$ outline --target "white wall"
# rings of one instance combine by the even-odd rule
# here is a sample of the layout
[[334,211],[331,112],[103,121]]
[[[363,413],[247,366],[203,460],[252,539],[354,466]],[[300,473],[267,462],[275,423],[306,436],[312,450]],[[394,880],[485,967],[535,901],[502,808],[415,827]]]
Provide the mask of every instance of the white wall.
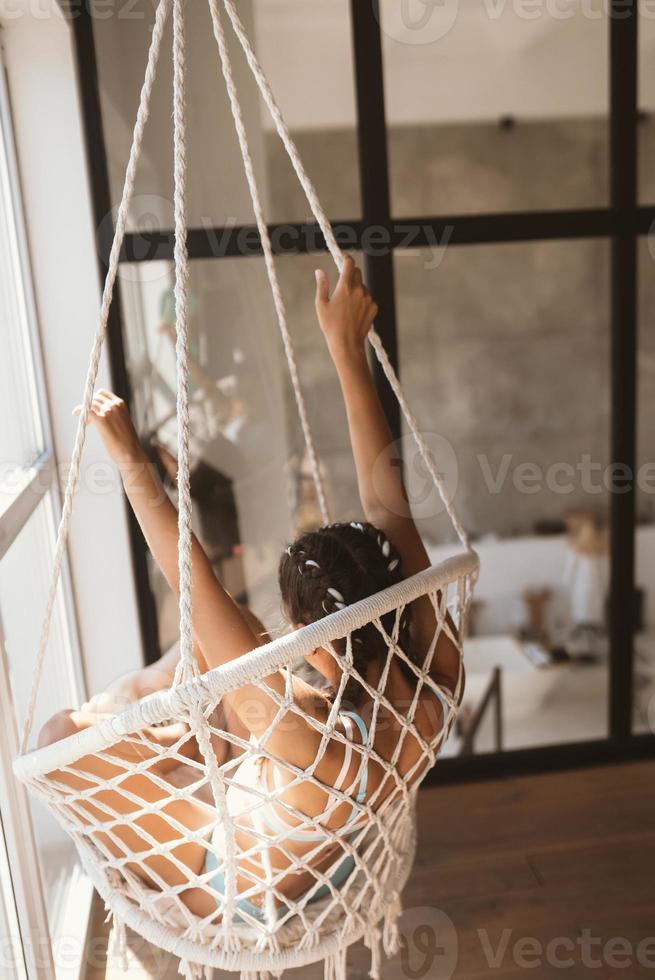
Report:
[[[0,13],[32,264],[57,460],[60,466],[68,461],[76,429],[71,409],[80,399],[99,308],[99,283],[94,231],[84,153],[70,28],[55,11],[56,3],[25,3],[20,8],[16,2],[0,4]],[[81,640],[89,688],[99,689],[115,676],[141,663],[141,648],[123,499],[114,479],[112,492],[98,491],[108,472],[98,438],[92,432],[87,441],[83,474],[71,528],[70,555]],[[101,370],[101,383],[109,383],[106,362]]]
[[[515,631],[526,622],[527,616],[522,596],[527,589],[550,588],[553,593],[551,616],[551,626],[565,626],[570,617],[571,582],[570,577],[570,554],[564,535],[552,535],[495,539],[489,536],[473,544],[481,560],[480,576],[475,591],[475,600],[482,604],[476,622],[479,634],[497,634]],[[636,533],[636,586],[644,591],[644,629],[650,632],[655,632],[655,525],[638,526]],[[436,563],[445,559],[454,552],[452,544],[429,548],[431,560]],[[609,581],[607,559],[602,560],[601,569],[606,588]],[[604,599],[599,597],[601,608]]]
[[[608,115],[608,0],[443,0],[438,4],[415,0],[381,0],[387,118],[391,125],[495,120],[506,113],[529,119]],[[355,118],[348,0],[259,0],[254,4],[257,51],[291,127],[300,130],[355,126]],[[655,6],[651,0],[642,0],[640,27],[640,101],[643,109],[655,109]]]

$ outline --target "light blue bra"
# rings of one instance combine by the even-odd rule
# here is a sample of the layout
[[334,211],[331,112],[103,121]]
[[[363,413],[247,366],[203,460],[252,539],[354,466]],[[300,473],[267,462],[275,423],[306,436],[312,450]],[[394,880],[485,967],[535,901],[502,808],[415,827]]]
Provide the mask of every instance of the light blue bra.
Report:
[[[333,839],[334,831],[326,833],[317,828],[310,828],[304,831],[290,832],[289,828],[295,826],[283,819],[272,801],[265,807],[258,811],[258,815],[272,832],[284,834],[286,839],[302,842],[313,842]],[[347,740],[343,765],[332,789],[342,792],[350,769],[354,749],[352,737],[356,726],[359,730],[363,746],[368,745],[369,735],[367,727],[360,715],[354,712],[342,711],[340,715],[346,729]],[[368,766],[363,756],[358,788],[351,812],[344,825],[352,823],[361,814],[357,804],[361,804],[366,800],[368,785]],[[318,821],[329,818],[340,798],[336,793],[330,793],[325,810],[315,819]],[[266,791],[273,792],[272,788],[265,776]],[[354,828],[346,834],[354,834],[360,828]]]

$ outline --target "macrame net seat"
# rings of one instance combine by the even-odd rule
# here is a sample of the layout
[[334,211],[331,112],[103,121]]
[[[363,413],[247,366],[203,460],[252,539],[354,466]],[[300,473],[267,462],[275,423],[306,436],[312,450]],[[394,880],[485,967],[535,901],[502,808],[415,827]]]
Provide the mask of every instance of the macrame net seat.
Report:
[[[148,940],[181,958],[181,972],[191,979],[217,968],[241,972],[243,980],[279,976],[283,970],[325,959],[327,980],[345,980],[347,947],[363,938],[372,951],[372,976],[379,975],[381,950],[393,955],[397,948],[401,893],[412,867],[415,847],[415,805],[417,790],[452,728],[462,690],[462,645],[478,565],[375,329],[369,340],[399,401],[405,419],[465,552],[202,675],[194,658],[191,598],[191,501],[189,483],[189,428],[186,217],[185,43],[183,0],[159,0],[116,229],[58,534],[53,574],[16,774],[43,801],[74,840],[90,878],[113,914],[119,945],[127,924]],[[94,727],[33,752],[27,752],[81,462],[84,440],[165,24],[173,9],[173,86],[175,209],[175,288],[177,384],[180,617],[180,660],[172,688],[144,699]],[[329,512],[293,351],[222,22],[224,8],[338,268],[344,259],[231,0],[209,0],[211,17],[320,508],[326,524]],[[349,743],[363,773],[377,767],[382,779],[361,803],[352,785],[337,791],[321,783],[315,773],[331,740],[347,741],[337,726],[347,683],[354,676],[368,696],[372,711],[369,741]],[[267,675],[285,671],[285,696],[265,691],[277,700],[278,713],[262,736],[245,740],[230,733],[221,704],[226,694],[247,684],[263,685]],[[341,681],[325,725],[305,713],[292,696],[293,667],[320,646],[340,660]],[[454,693],[440,688],[439,736],[426,742],[415,719],[421,696],[437,687],[429,672],[440,640],[452,644],[459,654],[459,680]],[[289,723],[289,714],[301,716],[321,734],[315,762],[301,771],[268,750],[269,737],[277,724]],[[428,647],[411,656],[400,644],[402,613],[419,598],[427,596],[434,610],[434,633]],[[386,652],[377,688],[356,672],[352,652],[355,632],[370,624],[381,634]],[[288,803],[289,788],[310,782],[330,792],[328,815],[315,819]],[[412,703],[400,712],[385,695],[387,677],[397,660],[417,679]],[[189,870],[184,847],[192,841],[213,854],[225,877],[218,888],[214,870]],[[176,802],[194,799],[208,818],[192,831],[176,817]],[[389,759],[376,752],[376,729],[391,719],[399,736]],[[241,775],[250,766],[285,773],[281,786],[267,778],[243,783]],[[187,902],[189,889],[210,899],[205,917],[192,913]],[[346,803],[354,809],[352,822],[329,827],[329,815]],[[401,771],[398,760],[409,741],[418,747],[414,764]],[[89,755],[106,763],[105,778],[90,775],[84,764]],[[353,870],[337,888],[332,881],[333,872],[348,858]],[[164,726],[175,735],[166,749],[153,736],[153,726]],[[318,830],[314,844],[298,847],[293,835]],[[130,787],[145,777],[149,781],[148,803]],[[153,816],[165,830],[154,838],[142,824]],[[175,873],[173,886],[161,877],[162,862]],[[296,873],[303,887],[299,895],[287,883]],[[274,826],[266,818],[273,810],[278,815]],[[124,831],[135,833],[127,847]],[[121,743],[120,758],[112,749]]]
[[[412,719],[423,686],[435,687],[428,673],[438,639],[444,631],[458,647],[477,569],[475,557],[464,554],[256,650],[242,658],[132,706],[101,725],[20,758],[17,772],[53,811],[75,842],[94,885],[118,918],[151,941],[186,960],[185,968],[193,977],[193,964],[252,973],[276,973],[326,957],[338,977],[347,947],[363,937],[372,948],[374,971],[379,962],[380,944],[388,954],[396,951],[400,894],[412,867],[415,843],[415,796],[423,775],[432,767],[438,747],[447,737],[455,718],[457,696],[447,695],[449,710],[444,713],[440,738],[427,745]],[[344,789],[331,804],[336,807],[346,800],[357,808],[361,833],[354,839],[347,824],[299,855],[292,837],[313,827],[315,822],[284,800],[289,785],[266,792],[240,785],[239,767],[267,759],[299,781],[320,783],[310,769],[297,770],[267,750],[267,739],[276,722],[259,738],[244,742],[219,726],[220,704],[225,692],[262,679],[276,669],[291,667],[321,644],[346,667],[327,725],[314,721],[325,749],[330,739],[344,739],[333,727],[342,705],[342,689],[354,673],[374,702],[370,745],[353,745],[364,767],[377,763],[388,777],[382,802],[374,792],[360,805]],[[371,622],[384,634],[388,654],[378,688],[383,688],[394,658],[413,664],[397,643],[398,623],[407,604],[423,594],[430,597],[436,613],[434,638],[421,665],[411,667],[416,676],[416,696],[406,715],[400,714],[379,689],[372,689],[349,662],[352,632]],[[213,890],[210,870],[193,877],[175,851],[191,837],[174,816],[174,801],[191,793],[214,810],[222,828],[218,861],[230,854],[224,887]],[[164,846],[140,831],[141,846],[129,852],[115,831],[127,823],[138,827],[139,817],[156,809],[168,826]],[[381,711],[396,718],[401,732],[394,758],[384,759],[371,747]],[[156,882],[158,877],[147,859],[163,855],[179,869],[179,886],[148,888],[138,869]],[[188,888],[206,890],[217,910],[202,920],[191,913],[180,896]],[[151,725],[186,722],[175,745],[163,750],[147,736]],[[130,793],[130,776],[149,773],[158,800],[150,809]],[[309,888],[293,900],[280,891],[281,880],[289,875],[289,868],[308,874]],[[412,768],[401,777],[395,763],[407,738],[416,738],[422,749]],[[90,753],[107,760],[112,776],[104,781],[88,775],[81,760]],[[339,889],[330,884],[331,871],[349,854],[355,861],[354,871]],[[134,749],[134,761],[118,760],[110,748],[126,739]],[[294,703],[289,682],[285,698],[279,697],[279,717],[302,710]],[[289,830],[272,829],[264,819],[272,803]],[[263,910],[260,918],[234,906],[236,899],[245,897]],[[190,760],[184,749],[195,736],[204,761]],[[83,779],[84,788],[75,791],[61,781],[61,772]],[[243,754],[221,762],[223,738]],[[121,807],[107,806],[104,795],[109,788],[120,796]],[[227,810],[226,793],[239,789],[240,805]],[[196,836],[209,851],[214,846],[205,827]],[[178,767],[164,777],[156,771],[166,759]],[[393,626],[387,633],[381,618],[391,611]],[[312,900],[322,885],[329,893],[319,901]],[[316,870],[320,855],[329,856]]]

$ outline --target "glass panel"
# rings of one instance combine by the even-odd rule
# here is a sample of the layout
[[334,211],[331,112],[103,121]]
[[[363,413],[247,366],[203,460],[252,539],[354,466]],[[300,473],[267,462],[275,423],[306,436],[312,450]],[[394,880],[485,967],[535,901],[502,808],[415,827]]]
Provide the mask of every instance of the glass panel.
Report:
[[393,215],[410,216],[590,207],[607,204],[608,106],[608,32],[606,5],[574,0],[564,6],[549,4],[424,3],[414,0],[403,3],[381,3]]
[[[278,263],[282,292],[288,299],[288,321],[296,352],[300,378],[322,467],[324,483],[331,513],[336,520],[358,520],[362,517],[344,404],[337,376],[316,318],[314,269],[325,268],[333,286],[338,278],[328,254],[284,257]],[[294,529],[313,528],[321,522],[306,457],[303,437],[288,376],[285,369],[286,397],[293,501]],[[352,256],[362,269],[365,259],[360,252],[351,251]]]
[[[430,253],[396,253],[395,266],[398,295],[401,376],[466,527],[471,531],[482,561],[467,652],[467,689],[464,717],[473,716],[495,666],[502,667],[504,748],[593,739],[606,736],[608,689],[606,616],[608,487],[609,415],[608,245],[603,242],[567,242],[449,248],[437,266]],[[434,560],[452,554],[454,536],[435,494],[429,494],[410,440],[403,441],[410,496]],[[493,725],[484,725],[475,741],[476,751],[493,750]]]
[[[39,644],[42,617],[45,608],[53,555],[54,526],[50,499],[46,498],[31,517],[0,563],[0,599],[1,643],[8,661],[16,719],[21,730],[31,689],[33,668]],[[72,665],[71,646],[66,626],[66,611],[61,594],[56,605],[47,657],[41,683],[33,731],[34,735],[55,710],[80,703],[79,694]],[[49,913],[54,934],[54,919],[61,909],[61,898],[66,888],[74,861],[73,845],[50,814],[40,804],[33,804],[33,818]]]
[[25,298],[20,249],[14,218],[14,204],[13,187],[7,160],[6,136],[0,126],[0,396],[0,479],[10,470],[29,466],[45,447],[40,426],[31,357],[29,321]]
[[655,261],[655,242],[652,237],[639,240],[639,276],[640,306],[638,360],[637,483],[636,578],[637,594],[635,600],[637,621],[636,625],[634,679],[634,709],[633,724],[635,732],[655,734],[655,446],[652,422],[655,410],[655,337],[651,326],[655,310],[655,282],[653,276],[653,268]]
[[[359,216],[359,203],[354,94],[348,0],[243,0],[238,10],[329,214],[335,218]],[[207,4],[187,4],[188,94],[189,224],[196,227],[253,223],[252,210]],[[112,200],[118,204],[146,62],[155,4],[145,0],[130,5],[131,16],[94,17],[104,128],[110,168]],[[310,213],[237,41],[228,29],[233,68],[268,221],[301,221]],[[130,224],[131,229],[172,228],[172,194],[171,63],[169,24],[143,148]],[[323,83],[329,72],[331,85]],[[322,44],[314,43],[318,32]]]
[[638,146],[639,155],[638,166],[638,190],[640,203],[655,204],[655,10],[650,3],[639,3],[638,7],[639,13],[638,35],[639,51],[638,90],[639,119]]
[[[358,218],[361,213],[356,125],[356,105],[349,0],[254,0],[255,41],[260,60],[327,214],[333,219]],[[279,138],[273,129],[268,111],[262,106],[262,113],[271,220],[278,222],[307,220],[311,212]]]
[[[276,563],[283,542],[289,535],[285,380],[280,345],[263,259],[193,261],[191,266],[190,329],[192,340],[194,460],[193,476],[196,528],[223,581],[234,595],[248,600],[271,627],[279,611],[274,600]],[[151,265],[130,267],[130,282],[123,285],[129,370],[134,391],[138,428],[153,459],[163,476],[174,467],[177,448],[175,419],[172,278],[172,267],[162,262],[156,279]],[[177,639],[177,604],[157,569],[150,570],[160,615],[160,643],[165,650]]]
[[[281,625],[276,577],[279,554],[295,528],[321,522],[307,466],[303,440],[262,258],[196,261],[191,264],[191,316],[193,396],[193,488],[197,530],[220,576],[234,595],[247,600],[272,631]],[[172,271],[169,263],[123,266],[123,296],[130,378],[134,392],[136,423],[153,461],[164,475],[174,467],[177,448],[175,424]],[[296,256],[278,260],[277,267],[304,390],[334,514],[344,518],[360,516],[344,411],[336,376],[316,321],[314,268],[330,265],[326,256]],[[158,605],[161,647],[167,650],[177,639],[177,603],[154,566],[150,574]]]

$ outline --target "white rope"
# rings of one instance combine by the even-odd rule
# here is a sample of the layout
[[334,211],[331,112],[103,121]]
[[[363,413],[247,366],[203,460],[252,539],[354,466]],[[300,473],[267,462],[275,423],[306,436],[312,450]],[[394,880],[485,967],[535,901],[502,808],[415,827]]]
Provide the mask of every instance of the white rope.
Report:
[[176,407],[178,434],[178,557],[180,644],[180,659],[175,673],[174,684],[178,684],[199,675],[199,667],[193,653],[191,527],[192,505],[190,483],[190,439],[188,361],[188,288],[189,272],[188,263],[186,193],[187,179],[186,130],[186,77],[184,0],[173,0],[173,111],[174,133],[174,207],[175,241],[174,255],[175,273],[176,369],[177,394]]
[[[187,720],[192,730],[168,748],[149,741],[147,701],[105,724],[23,757],[37,766],[19,773],[51,808],[78,843],[89,864],[93,880],[118,918],[158,945],[182,957],[197,974],[204,965],[253,973],[274,972],[326,958],[328,977],[345,977],[344,949],[363,936],[371,948],[372,976],[380,972],[382,952],[396,949],[400,895],[413,861],[416,787],[433,761],[433,750],[416,728],[413,710],[404,717],[386,695],[387,668],[374,689],[355,669],[351,657],[339,658],[346,680],[354,676],[372,700],[374,718],[383,709],[387,717],[408,725],[422,757],[406,771],[400,772],[395,759],[382,758],[371,737],[364,743],[348,741],[334,726],[341,705],[337,701],[325,721],[310,716],[292,700],[292,689],[277,697],[265,683],[274,643],[264,659],[255,651],[228,668],[245,668],[249,683],[266,689],[267,697],[278,698],[284,717],[291,711],[322,735],[316,761],[329,740],[343,741],[362,758],[358,770],[378,766],[382,780],[391,780],[387,797],[374,806],[375,793],[362,802],[354,800],[355,785],[338,789],[324,785],[316,775],[316,763],[302,770],[266,749],[271,727],[257,739],[247,742],[212,724],[220,701],[205,675],[167,693],[168,720]],[[419,574],[404,588],[408,596],[422,590],[435,609],[435,638],[443,632],[448,613],[444,590],[457,605],[455,643],[461,659],[461,626],[477,566],[473,555],[462,555],[442,568]],[[361,840],[350,840],[346,826],[327,830],[328,817],[319,822],[290,802],[289,793],[306,784],[334,796],[332,810],[346,803],[354,809],[353,826],[361,827]],[[190,830],[176,806],[179,801],[195,796],[203,786],[209,789],[222,832],[217,846],[204,829]],[[194,844],[214,850],[228,877],[218,894],[213,890],[212,873],[186,864],[182,853]],[[279,785],[271,789],[240,774],[261,761],[288,774]],[[384,635],[389,658],[412,664],[397,642],[405,602],[396,600],[394,623]],[[160,762],[193,765],[194,780],[181,788],[154,767]],[[78,761],[89,756],[88,739],[102,737],[92,752],[115,771],[109,779],[93,775]],[[212,911],[204,917],[192,916],[183,897],[190,890],[210,896]],[[283,884],[295,873],[308,874],[317,884],[291,899]],[[299,850],[291,835],[315,827],[325,835],[325,842]],[[338,889],[329,878],[342,856],[354,859],[355,870]],[[246,894],[261,896],[267,914],[258,920],[240,910]],[[369,621],[382,630],[377,610],[387,605],[377,596],[351,620],[358,624],[368,608]],[[218,763],[215,747],[222,739],[238,748],[243,755]],[[156,858],[175,867],[176,884],[165,883],[150,862]],[[422,667],[413,666],[419,690],[438,688]],[[157,836],[148,829],[147,814],[166,821],[171,831]],[[459,706],[449,699],[440,730],[448,731]],[[261,817],[273,805],[284,819],[281,827],[272,827]],[[338,848],[329,867],[315,868],[323,847]],[[201,755],[191,762],[183,748],[194,732]],[[122,844],[118,831],[125,826],[140,837],[139,845]],[[160,889],[148,888],[134,871],[141,867]],[[138,778],[146,776],[153,790],[139,796]],[[317,886],[327,886],[328,897],[312,905]],[[140,751],[111,754],[119,741]],[[272,904],[279,898],[289,910],[278,917]],[[47,778],[36,774],[45,759],[51,764]],[[294,662],[293,647],[283,647],[287,664]],[[228,804],[228,792],[236,786],[238,803]],[[312,633],[301,636],[304,647],[311,648]],[[352,630],[345,633],[346,647],[352,649]],[[334,624],[347,609],[328,617]],[[73,744],[70,763],[61,761]],[[227,671],[220,667],[210,673],[219,677]],[[72,784],[63,783],[62,776],[76,777]],[[245,924],[231,913],[249,916]]]
[[[414,812],[417,786],[435,760],[435,748],[452,728],[463,677],[461,668],[463,627],[479,562],[472,552],[423,572],[202,676],[193,654],[191,550],[192,539],[189,465],[187,183],[184,0],[173,0],[173,79],[176,342],[179,518],[178,531],[181,656],[172,689],[136,704],[95,727],[19,759],[15,771],[50,807],[75,840],[94,883],[119,919],[162,947],[182,957],[182,973],[195,980],[213,966],[242,971],[243,978],[277,976],[283,970],[325,958],[327,980],[346,980],[345,948],[362,937],[372,949],[371,976],[379,977],[381,952],[396,949],[400,896],[412,864],[415,847]],[[101,325],[92,358],[59,537],[63,551],[96,375],[163,27],[171,0],[160,0],[103,300]],[[327,508],[246,134],[216,0],[208,0],[291,375],[322,509]],[[283,696],[266,684],[267,676],[321,645],[337,660],[343,673],[333,707],[323,722],[294,700],[290,669]],[[277,711],[260,737],[247,741],[214,725],[223,694],[245,684],[260,686]],[[435,614],[435,634],[424,666],[417,666],[399,644],[400,620],[409,601],[427,595]],[[302,769],[272,754],[267,745],[274,728],[293,717],[321,737],[313,764]],[[368,740],[351,743],[335,726],[346,684],[353,677],[374,705]],[[352,654],[352,632],[367,623],[375,626],[388,649],[377,689],[355,670]],[[359,756],[358,775],[351,787],[325,785],[318,777],[319,766],[331,740],[345,743]],[[456,696],[445,696],[429,673],[429,661],[444,634],[455,647],[461,660]],[[278,130],[296,155],[295,167],[339,267],[344,260],[264,78],[258,68]],[[206,828],[187,827],[180,804],[204,789],[210,789],[221,832],[218,845]],[[417,690],[406,715],[385,694],[393,657],[415,673]],[[427,687],[443,706],[442,725],[431,741],[419,732],[414,719],[419,697]],[[289,793],[307,785],[327,794],[328,806],[322,817],[309,815],[288,801]],[[223,886],[215,886],[212,871],[184,863],[193,843],[213,853],[226,872]],[[389,760],[375,746],[380,710],[399,727],[399,747]],[[264,764],[287,771],[280,788],[242,781],[243,766]],[[190,726],[171,746],[150,740],[150,725],[183,720]],[[384,781],[363,801],[355,796],[359,775],[375,765]],[[447,509],[445,493],[406,403],[404,412]],[[417,761],[404,772],[397,767],[400,748],[410,734],[419,750]],[[190,890],[210,897],[211,912],[204,917],[193,915],[184,898]],[[371,342],[403,407],[402,391],[375,331]],[[113,771],[111,778],[96,776],[78,761],[93,753]],[[250,62],[254,57],[231,0],[223,0]],[[294,897],[287,895],[289,876],[307,874],[315,884]],[[181,765],[191,768],[193,784],[181,788],[164,774]],[[333,868],[348,857],[355,869],[338,889],[332,881]],[[25,738],[27,743],[50,620],[37,664]],[[327,830],[334,812],[346,804],[353,808],[351,823]],[[320,831],[318,842],[299,849],[293,835],[297,831]],[[289,817],[277,830],[262,815],[270,805]],[[265,915],[256,916],[243,900],[262,896]],[[185,748],[194,735],[200,755],[189,759]],[[219,763],[215,746],[226,742],[225,762]],[[121,830],[127,828],[139,847],[124,843]],[[385,629],[381,616],[394,611],[394,625]],[[318,887],[325,887],[328,897],[312,905]],[[335,640],[345,640],[345,657],[336,652]],[[227,793],[236,786],[237,811]],[[451,514],[461,540],[466,543],[464,532]],[[170,867],[173,876],[168,884],[162,867]],[[139,779],[152,785],[141,795]],[[455,604],[450,625],[448,595]],[[390,787],[381,801],[382,785]]]
[[57,535],[53,567],[30,695],[21,740],[21,754],[26,751],[33,724],[37,697],[44,664],[61,571],[65,555],[74,498],[78,487],[87,423],[91,408],[117,272],[134,188],[137,166],[140,155],[161,46],[164,28],[169,11],[171,0],[160,0],[157,9],[133,137],[107,270],[99,316],[99,322],[92,349],[86,378],[82,403]]
[[[281,895],[290,909],[289,928],[272,918],[253,924],[247,936],[225,912],[222,923],[213,914],[190,925],[182,896],[187,889],[203,889],[214,898],[210,879],[182,864],[180,844],[206,841],[206,834],[190,831],[165,804],[190,796],[152,768],[160,758],[171,764],[187,762],[181,741],[168,748],[155,748],[142,728],[122,733],[119,726],[104,728],[106,747],[95,751],[97,756],[113,766],[116,774],[109,779],[82,775],[83,789],[64,786],[58,773],[81,776],[76,764],[58,765],[52,779],[30,778],[28,783],[41,794],[78,839],[86,837],[96,848],[95,861],[102,873],[119,872],[126,880],[122,889],[111,883],[110,905],[128,922],[118,897],[124,892],[152,923],[154,898],[144,901],[142,884],[136,889],[132,872],[125,874],[126,865],[148,867],[148,859],[158,857],[173,861],[181,878],[179,886],[166,885],[151,872],[168,902],[184,917],[183,935],[169,918],[163,920],[161,940],[190,962],[215,966],[213,937],[221,935],[222,966],[232,954],[243,969],[284,968],[297,964],[299,956],[312,955],[316,960],[337,951],[327,941],[337,933],[339,950],[364,931],[371,947],[375,967],[379,966],[380,922],[384,921],[388,947],[399,903],[398,898],[413,856],[411,826],[415,795],[406,791],[416,767],[401,775],[393,761],[382,758],[372,742],[352,744],[352,750],[361,755],[361,767],[375,764],[392,783],[390,796],[374,810],[370,802],[353,802],[353,789],[332,790],[338,802],[355,807],[357,824],[364,819],[364,839],[355,846],[338,827],[327,834],[330,842],[355,859],[356,871],[340,889],[330,887],[330,878],[313,871],[313,848],[300,853],[289,847],[288,838],[295,828],[257,830],[257,815],[272,802],[306,829],[317,822],[279,796],[302,784],[326,789],[314,773],[314,765],[302,770],[279,759],[266,749],[267,734],[253,743],[243,742],[226,731],[208,726],[205,719],[213,716],[218,703],[202,677],[188,686],[189,714],[171,699],[172,719],[188,718],[197,735],[204,763],[195,763],[203,784],[211,785],[224,836],[252,817],[251,843],[241,840],[238,854],[219,851],[222,861],[232,860],[232,873],[251,880],[254,891],[269,900]],[[235,766],[261,759],[287,770],[290,778],[273,792],[237,779]],[[326,904],[311,908],[309,890],[295,899],[287,898],[280,883],[296,870],[313,875],[331,890]],[[374,690],[347,660],[341,663],[348,676],[355,676],[373,699],[375,714],[381,707],[400,722],[398,711],[386,698],[384,677]],[[127,823],[143,839],[136,852],[124,847],[115,855],[105,848],[98,854],[96,841],[119,840],[114,831]],[[306,715],[300,705],[291,705],[285,694],[284,705],[329,739],[348,740],[334,729],[333,711],[325,723]],[[218,765],[212,738],[225,739],[239,745],[245,755]],[[233,784],[249,786],[250,804],[225,808],[223,789]],[[141,818],[152,813],[167,821],[173,831],[161,840],[147,832]],[[398,604],[393,628],[387,634],[389,654],[409,663],[394,639],[404,604]],[[136,782],[125,777],[146,775],[159,791],[145,799],[136,794]],[[151,752],[114,757],[110,747],[125,740]],[[437,616],[435,631],[441,630],[448,608],[429,591]],[[293,917],[301,919],[305,939],[300,949],[297,934],[288,935]],[[431,762],[431,752],[410,719],[414,739]],[[418,670],[418,685],[434,687],[434,682]],[[250,682],[265,685],[265,678],[256,679],[262,664],[250,672]],[[75,741],[76,761],[88,754],[80,741]],[[229,949],[225,941],[226,919],[231,924]],[[250,870],[258,859],[264,875]],[[465,597],[467,590],[458,588],[453,597]],[[112,803],[112,794],[118,794],[125,803]],[[256,659],[253,653],[246,658],[254,668]],[[448,715],[454,715],[457,706],[449,704]],[[65,742],[48,748],[66,749]],[[192,947],[181,940],[193,937]],[[182,688],[168,694],[175,699]],[[44,749],[34,754],[43,758]]]
[[[307,173],[295,143],[286,124],[266,76],[257,58],[240,18],[233,0],[222,0],[257,84],[294,168],[313,214],[323,234],[328,248],[339,271],[343,268],[344,258],[310,177]],[[464,547],[469,550],[469,538],[460,521],[449,498],[445,483],[437,468],[419,428],[418,423],[408,404],[396,373],[393,368],[380,338],[375,329],[371,328],[368,338],[396,398],[421,455],[458,537]]]
[[324,486],[297,367],[293,345],[288,327],[285,305],[279,284],[273,251],[256,178],[241,106],[233,75],[231,60],[226,41],[218,0],[209,0],[214,34],[218,47],[222,70],[228,93],[256,222],[262,244],[267,272],[300,421],[309,459],[312,476],[321,512],[323,523],[329,523],[330,517]]

